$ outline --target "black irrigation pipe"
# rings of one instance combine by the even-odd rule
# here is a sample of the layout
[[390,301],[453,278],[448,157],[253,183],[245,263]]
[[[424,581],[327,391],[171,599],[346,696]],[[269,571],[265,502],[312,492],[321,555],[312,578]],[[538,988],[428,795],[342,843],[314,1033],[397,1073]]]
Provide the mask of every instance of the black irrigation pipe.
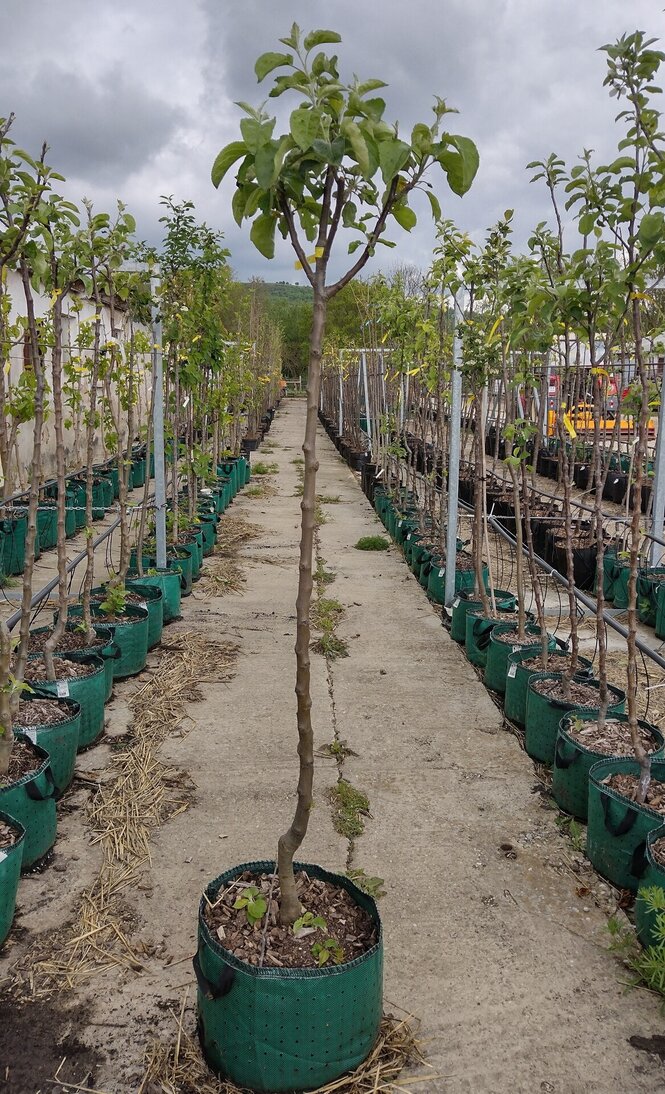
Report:
[[[30,603],[31,610],[42,602],[58,585],[59,577],[55,577],[32,597]],[[120,523],[119,515],[112,524],[93,541],[93,551],[108,538]],[[67,575],[72,573],[83,559],[87,557],[87,547],[77,554],[68,564],[66,570]],[[10,631],[21,618],[21,609],[17,609],[6,621],[8,627]]]
[[[24,490],[14,493],[9,497],[0,501],[0,508],[26,497],[30,492],[30,486]],[[78,478],[87,472],[87,468],[84,467],[76,471],[71,471],[65,475],[65,482]],[[49,479],[40,484],[39,491],[51,486],[57,485],[57,479]],[[97,466],[103,467],[110,466],[115,458],[111,457]]]
[[[557,583],[570,590],[570,584],[568,579],[539,556],[534,554],[533,558],[536,564]],[[665,670],[665,659],[657,653],[640,638],[636,636],[636,645],[640,652],[655,662],[660,668]],[[493,517],[489,515],[488,522],[496,533],[500,534],[515,550],[517,545],[514,537]],[[592,613],[596,613],[596,603],[573,584],[572,588],[575,598]],[[604,610],[603,615],[604,622],[627,640],[628,636],[628,630]],[[460,502],[460,507],[465,509],[469,514],[473,513],[473,509],[464,502]],[[528,551],[523,547],[523,554],[528,558]]]

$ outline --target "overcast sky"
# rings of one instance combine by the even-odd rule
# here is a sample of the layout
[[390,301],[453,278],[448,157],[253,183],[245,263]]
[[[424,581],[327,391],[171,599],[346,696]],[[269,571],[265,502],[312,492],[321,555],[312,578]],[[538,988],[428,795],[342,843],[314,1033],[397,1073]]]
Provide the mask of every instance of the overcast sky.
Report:
[[[137,218],[139,235],[158,242],[161,194],[194,201],[199,218],[224,231],[236,276],[303,282],[287,244],[279,244],[275,259],[268,263],[250,246],[247,225],[239,231],[229,212],[234,180],[232,171],[217,193],[210,184],[210,167],[219,148],[237,137],[240,113],[233,100],[260,103],[266,94],[253,75],[253,63],[258,53],[275,48],[294,20],[306,30],[324,26],[341,32],[340,60],[341,76],[379,77],[388,81],[386,120],[398,122],[406,134],[416,120],[431,122],[432,95],[438,94],[461,111],[450,128],[475,139],[480,152],[480,170],[471,192],[462,200],[447,191],[439,169],[432,176],[445,214],[478,239],[506,208],[515,208],[515,241],[522,247],[532,226],[550,215],[542,184],[530,184],[526,164],[554,151],[571,163],[584,147],[594,149],[601,160],[617,146],[616,105],[602,86],[605,59],[597,47],[637,28],[665,40],[663,0],[355,0],[183,0],[2,0],[3,56],[0,71],[0,116],[15,111],[14,139],[34,152],[45,139],[51,147],[50,163],[68,179],[63,188],[72,199],[92,198],[98,210],[111,209],[119,196]],[[418,204],[419,226],[410,235],[395,227],[392,235],[399,249],[378,255],[369,271],[406,261],[427,268],[435,239],[426,208]]]

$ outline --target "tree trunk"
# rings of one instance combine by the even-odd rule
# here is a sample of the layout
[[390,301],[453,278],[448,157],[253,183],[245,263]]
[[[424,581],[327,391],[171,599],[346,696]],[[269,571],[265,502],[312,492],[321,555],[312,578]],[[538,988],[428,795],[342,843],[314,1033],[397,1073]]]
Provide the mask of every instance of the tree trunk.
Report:
[[43,654],[48,681],[55,680],[54,652],[66,627],[68,608],[68,592],[65,524],[66,518],[66,504],[65,455],[63,421],[62,378],[62,295],[58,295],[53,304],[53,346],[51,358],[52,374],[52,387],[56,451],[57,507],[57,555],[58,577],[58,616],[51,635],[45,644]]
[[323,289],[325,270],[318,269],[315,283],[307,394],[307,413],[304,443],[304,484],[303,488],[298,592],[296,603],[297,622],[295,651],[299,771],[296,811],[290,829],[280,837],[278,844],[278,868],[281,894],[280,923],[291,925],[301,913],[301,906],[296,892],[292,858],[305,837],[312,805],[313,779],[313,734],[311,716],[310,673],[310,613],[313,584],[312,566],[315,528],[316,476],[318,465],[316,458],[316,434],[321,376],[321,358],[326,312],[326,300]]

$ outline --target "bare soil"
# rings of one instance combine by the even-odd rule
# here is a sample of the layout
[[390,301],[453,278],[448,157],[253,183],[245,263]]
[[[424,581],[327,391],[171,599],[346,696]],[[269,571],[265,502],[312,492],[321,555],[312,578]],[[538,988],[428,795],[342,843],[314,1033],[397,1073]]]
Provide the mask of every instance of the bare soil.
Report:
[[539,635],[525,635],[523,639],[518,639],[518,628],[514,627],[506,631],[494,632],[494,640],[507,644],[513,644],[519,641],[520,647],[535,645],[540,644],[541,640]]
[[[0,1090],[5,1094],[43,1094],[49,1091],[91,1090],[96,1087],[95,1077],[102,1054],[84,1043],[80,1038],[91,1017],[88,1005],[75,1004],[68,1006],[58,999],[44,1000],[20,1004],[9,998],[0,1001]],[[62,1084],[53,1080],[56,1073]]]
[[[341,948],[341,959],[346,962],[355,959],[371,948],[376,942],[376,927],[368,913],[356,904],[348,892],[321,879],[311,877],[303,870],[296,875],[296,886],[303,910],[325,919],[326,927],[304,927],[297,936],[291,927],[281,927],[278,922],[279,882],[275,875],[264,873],[257,876],[246,871],[217,896],[216,902],[206,910],[205,917],[212,933],[217,935],[222,945],[236,957],[256,966],[295,968],[315,968],[320,964],[312,952],[312,945],[332,938]],[[235,904],[247,888],[252,886],[259,889],[268,906],[266,916],[256,925],[249,924],[244,908],[236,909]]]

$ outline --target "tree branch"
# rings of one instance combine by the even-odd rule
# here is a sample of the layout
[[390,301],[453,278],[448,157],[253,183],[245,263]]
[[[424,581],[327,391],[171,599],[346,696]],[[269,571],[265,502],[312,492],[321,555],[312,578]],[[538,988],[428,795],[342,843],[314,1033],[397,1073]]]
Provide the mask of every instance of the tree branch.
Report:
[[328,260],[335,237],[339,226],[346,193],[346,187],[342,178],[337,178],[337,190],[334,210],[327,242],[324,254],[324,260]]
[[293,217],[293,213],[285,196],[281,194],[280,199],[280,205],[287,224],[290,240],[305,273],[311,285],[314,286],[314,274],[311,269],[308,261],[297,234]]
[[[326,301],[330,299],[355,277],[365,265],[370,257],[374,246],[385,228],[386,220],[395,201],[397,193],[398,175],[392,181],[389,193],[375,226],[359,259],[338,281],[325,290]],[[408,186],[409,190],[413,188],[415,182]]]

